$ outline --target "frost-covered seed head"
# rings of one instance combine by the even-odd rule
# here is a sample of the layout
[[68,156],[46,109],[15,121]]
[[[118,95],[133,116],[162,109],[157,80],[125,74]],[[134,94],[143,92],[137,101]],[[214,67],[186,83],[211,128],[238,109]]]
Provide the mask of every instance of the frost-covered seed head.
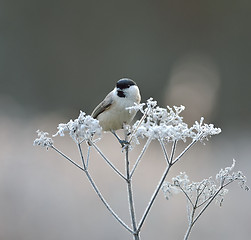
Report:
[[[246,184],[246,178],[241,171],[236,172],[232,172],[235,165],[235,159],[231,167],[227,167],[223,170],[222,168],[215,178],[216,180],[215,182],[212,177],[205,179],[200,182],[190,182],[189,178],[184,172],[173,178],[171,183],[167,182],[164,183],[162,189],[167,199],[171,197],[173,193],[184,192],[192,199],[197,202],[197,206],[202,203],[206,203],[210,199],[216,194],[215,198],[215,202],[221,206],[224,199],[224,196],[228,193],[228,189],[225,188],[228,184],[237,181],[244,190],[249,190],[249,188]],[[219,185],[215,184],[219,181]]]
[[46,147],[47,150],[49,150],[47,149],[53,145],[53,140],[47,136],[50,135],[46,132],[42,132],[44,131],[37,130],[38,138],[35,139],[33,145],[35,146],[39,146]]
[[179,115],[184,111],[185,107],[181,105],[182,106],[177,107],[177,106],[172,107],[162,108],[157,105],[157,102],[151,98],[147,100],[145,105],[136,106],[132,107],[140,110],[145,118],[143,122],[139,125],[140,121],[136,121],[132,128],[132,132],[136,132],[132,138],[135,143],[139,143],[139,138],[145,138],[160,139],[166,142],[170,142],[177,141],[181,140],[185,142],[189,138],[193,140],[199,141],[208,140],[208,137],[217,134],[221,132],[221,128],[215,128],[213,124],[207,124],[203,123],[204,119],[205,118],[201,118],[200,122],[196,121],[194,125],[189,128],[187,124],[183,122],[183,117]]
[[102,129],[100,125],[98,120],[93,118],[89,115],[86,115],[84,112],[80,111],[79,117],[73,121],[74,120],[70,120],[67,124],[61,123],[59,124],[57,128],[58,128],[58,132],[53,136],[61,135],[59,136],[64,136],[65,132],[68,132],[69,134],[73,139],[76,143],[80,143],[83,141],[87,140],[91,140],[94,134],[101,135]]

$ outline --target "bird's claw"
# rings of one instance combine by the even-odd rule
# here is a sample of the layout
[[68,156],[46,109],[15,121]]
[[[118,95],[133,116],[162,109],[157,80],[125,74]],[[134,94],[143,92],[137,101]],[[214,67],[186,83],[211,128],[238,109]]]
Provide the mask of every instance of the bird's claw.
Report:
[[125,140],[121,140],[120,138],[119,143],[121,144],[122,148],[124,148],[129,145],[129,142]]

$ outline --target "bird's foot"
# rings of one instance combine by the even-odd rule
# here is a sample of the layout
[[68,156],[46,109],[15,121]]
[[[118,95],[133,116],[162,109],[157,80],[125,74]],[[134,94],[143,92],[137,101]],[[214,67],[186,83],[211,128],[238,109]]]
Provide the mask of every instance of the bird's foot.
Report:
[[117,135],[115,132],[116,131],[111,131],[115,137],[116,137],[120,144],[121,144],[122,148],[124,148],[129,145],[129,142],[125,140],[121,140]]
[[119,139],[119,143],[121,144],[122,148],[124,148],[129,145],[129,142],[128,141]]

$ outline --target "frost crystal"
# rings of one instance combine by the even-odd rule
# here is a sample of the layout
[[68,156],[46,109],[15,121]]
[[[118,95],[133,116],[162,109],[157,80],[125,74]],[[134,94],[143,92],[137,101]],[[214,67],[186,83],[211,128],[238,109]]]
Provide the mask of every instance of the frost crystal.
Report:
[[208,137],[212,135],[219,134],[222,130],[219,128],[215,128],[213,124],[207,124],[203,123],[204,118],[201,118],[200,122],[196,121],[194,125],[189,128],[187,124],[183,122],[183,117],[180,116],[180,113],[186,108],[182,105],[178,107],[177,106],[164,108],[157,106],[157,102],[155,102],[152,98],[148,99],[143,110],[143,104],[137,108],[143,113],[143,119],[137,121],[132,127],[132,132],[134,132],[134,142],[138,143],[139,142],[138,138],[143,138],[145,137],[155,139],[161,139],[165,141],[176,141],[183,140],[184,142],[189,138],[198,141],[198,140],[203,141],[204,139],[208,140]]
[[33,145],[36,146],[41,146],[46,147],[47,150],[49,150],[47,149],[53,145],[53,140],[50,138],[46,136],[50,135],[46,132],[42,132],[44,131],[37,130],[38,138],[35,139]]
[[76,143],[80,143],[83,141],[87,140],[91,140],[91,139],[95,133],[99,135],[101,135],[102,128],[99,124],[99,121],[93,118],[89,115],[86,115],[84,112],[80,111],[79,117],[73,121],[74,120],[70,120],[67,124],[61,123],[57,126],[58,132],[54,135],[52,136],[58,136],[56,135],[64,136],[65,132],[69,132],[69,134],[73,139]]

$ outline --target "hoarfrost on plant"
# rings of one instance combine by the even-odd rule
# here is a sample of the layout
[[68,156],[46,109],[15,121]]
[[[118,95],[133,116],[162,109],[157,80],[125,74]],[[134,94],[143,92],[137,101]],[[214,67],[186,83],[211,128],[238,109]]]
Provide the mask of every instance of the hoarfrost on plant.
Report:
[[101,135],[102,128],[101,127],[98,120],[93,118],[89,115],[86,115],[84,112],[80,111],[78,118],[74,120],[70,120],[68,123],[64,124],[65,123],[60,123],[57,128],[58,130],[56,134],[53,136],[61,135],[59,136],[64,136],[65,132],[68,132],[69,134],[73,139],[76,143],[80,143],[83,141],[87,140],[91,140],[94,134]]
[[[200,182],[191,182],[188,177],[184,172],[173,178],[172,177],[172,182],[165,182],[162,187],[162,189],[167,199],[174,193],[181,192],[185,194],[185,195],[195,207],[202,205],[208,201],[209,199],[214,198],[216,203],[220,205],[222,204],[224,197],[228,192],[228,191],[225,187],[236,180],[244,190],[249,190],[249,188],[246,184],[246,178],[241,171],[236,172],[232,172],[235,165],[235,161],[234,159],[231,167],[227,167],[223,170],[222,168],[217,175],[216,173],[215,182],[212,177],[205,179]],[[219,182],[219,184],[216,183]]]
[[204,119],[205,118],[201,118],[200,122],[195,122],[193,126],[189,128],[187,124],[183,121],[183,117],[180,115],[185,108],[184,106],[175,106],[171,107],[167,106],[167,108],[162,108],[157,105],[157,102],[151,98],[147,100],[146,105],[141,105],[139,108],[143,115],[143,119],[136,121],[132,128],[132,132],[135,132],[134,137],[134,142],[139,143],[139,138],[145,138],[160,139],[166,142],[170,142],[177,141],[181,140],[185,142],[189,138],[196,141],[202,141],[213,135],[221,133],[221,128],[215,128],[213,124],[207,124],[203,123]]
[[53,140],[49,137],[47,136],[50,135],[46,132],[42,132],[44,131],[37,130],[38,138],[35,139],[33,145],[35,146],[39,146],[46,147],[47,150],[49,150],[47,149],[53,145]]

